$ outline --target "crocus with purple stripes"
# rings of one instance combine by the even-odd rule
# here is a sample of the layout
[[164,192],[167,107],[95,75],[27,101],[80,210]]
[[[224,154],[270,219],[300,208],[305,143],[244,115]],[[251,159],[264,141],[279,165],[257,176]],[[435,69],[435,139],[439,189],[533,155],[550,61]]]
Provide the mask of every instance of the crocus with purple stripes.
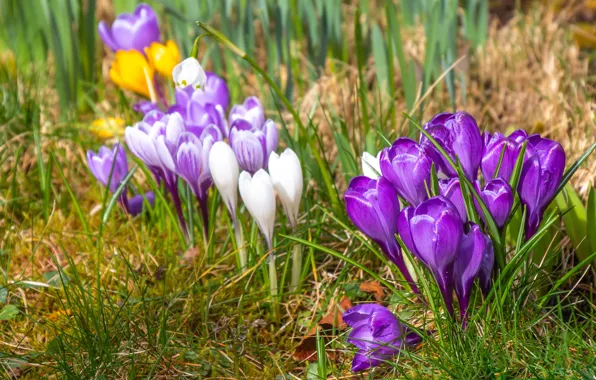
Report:
[[99,35],[105,44],[113,51],[122,50],[127,51],[133,49],[138,51],[144,55],[144,49],[150,46],[152,42],[159,42],[160,37],[160,33],[157,16],[152,8],[146,4],[139,4],[133,14],[123,13],[119,15],[110,27],[103,21],[99,21],[98,31]]
[[250,122],[244,119],[236,119],[230,130],[229,139],[230,145],[236,156],[240,168],[247,171],[252,174],[256,173],[258,170],[266,168],[270,154],[277,148],[279,136],[277,128],[274,122],[270,120],[265,121],[264,124],[258,127],[253,126]]

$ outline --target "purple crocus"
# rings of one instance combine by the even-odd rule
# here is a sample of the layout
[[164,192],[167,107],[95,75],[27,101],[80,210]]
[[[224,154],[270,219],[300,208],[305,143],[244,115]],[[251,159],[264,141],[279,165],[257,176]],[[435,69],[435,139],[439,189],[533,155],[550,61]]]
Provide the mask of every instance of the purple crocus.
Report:
[[141,100],[133,105],[132,107],[134,111],[143,114],[141,115],[146,115],[150,112],[155,110],[159,110],[159,108],[157,104],[147,100]]
[[518,187],[518,191],[522,204],[526,207],[527,213],[525,226],[526,238],[529,238],[535,234],[543,217],[543,214],[555,195],[557,189],[561,182],[565,166],[565,152],[560,144],[550,139],[542,138],[538,135],[533,135],[528,138],[527,155],[522,170]]
[[478,225],[471,223],[469,232],[462,237],[458,255],[453,265],[453,281],[455,285],[455,291],[459,301],[460,311],[464,328],[467,324],[467,320],[469,301],[472,288],[474,281],[479,274],[486,255],[493,255],[492,248],[492,243],[489,237],[484,234]]
[[457,209],[462,220],[465,223],[468,219],[467,212],[462,192],[461,190],[459,178],[455,177],[447,180],[439,180],[440,194],[450,200]]
[[359,372],[379,365],[384,362],[389,360],[403,348],[417,344],[421,341],[421,337],[413,332],[409,332],[407,328],[401,324],[397,317],[386,308],[377,304],[362,304],[353,307],[343,313],[342,319],[352,330],[347,341],[357,347],[358,351],[352,360],[352,372]]
[[231,110],[229,116],[229,122],[230,126],[233,126],[237,120],[244,120],[250,124],[253,128],[257,128],[263,125],[265,121],[265,115],[263,107],[261,103],[257,97],[251,96],[246,99],[243,104],[239,104],[234,106]]
[[[497,178],[488,182],[481,191],[477,185],[476,188],[481,198],[491,214],[498,228],[502,228],[506,222],[508,218],[512,208],[514,200],[514,194],[508,182],[501,178]],[[475,199],[474,199],[478,213],[484,221],[485,219],[484,214]]]
[[[112,150],[104,146],[101,146],[97,154],[90,149],[87,153],[87,161],[89,168],[98,181],[105,186],[109,186],[110,192],[115,192],[128,174],[128,165],[125,150],[120,144],[115,144]],[[144,197],[152,206],[154,203],[154,196],[153,192],[148,192],[144,195],[137,195],[129,199],[127,193],[125,188],[121,194],[119,200],[121,207],[128,213],[134,217],[142,211]]]
[[138,158],[143,161],[154,175],[158,183],[163,182],[171,195],[177,212],[179,221],[183,230],[187,232],[178,191],[178,177],[170,164],[171,157],[170,154],[172,147],[176,142],[179,135],[186,130],[184,123],[180,115],[176,113],[172,114],[164,115],[158,120],[155,119],[162,113],[159,111],[151,111],[143,120],[132,127],[127,127],[125,131],[125,140],[130,151]]
[[[466,176],[471,181],[476,180],[478,168],[482,159],[483,141],[479,128],[474,118],[466,112],[459,111],[454,114],[448,113],[441,113],[432,118],[424,127],[431,136],[437,140],[454,161],[458,158]],[[456,172],[430,141],[423,135],[421,138],[421,144],[428,146],[435,151],[439,166],[442,172],[449,177],[457,176]]]
[[158,42],[160,38],[160,33],[157,16],[152,8],[146,4],[139,4],[133,14],[125,13],[119,15],[110,28],[104,21],[100,21],[98,27],[99,34],[105,44],[113,51],[124,50],[126,51],[134,49],[144,54],[144,49],[150,46],[152,42]]
[[193,89],[191,85],[176,91],[176,104],[170,107],[168,113],[177,112],[182,115],[189,132],[193,133],[198,137],[202,134],[203,130],[209,125],[216,125],[224,137],[228,137],[228,125],[225,116],[229,95],[227,86],[224,80],[212,73],[207,78],[211,83],[211,87],[206,87],[205,91],[198,89]]
[[380,156],[380,166],[382,175],[388,179],[394,187],[398,194],[403,198],[411,205],[416,206],[428,198],[427,192],[427,188],[430,188],[431,169],[433,161],[431,153],[427,147],[423,146],[408,138],[398,138],[390,148],[384,149]]
[[409,282],[413,292],[419,292],[406,266],[395,236],[398,232],[397,223],[397,218],[400,208],[398,197],[391,183],[385,178],[381,177],[377,180],[363,176],[359,176],[352,179],[344,197],[348,215],[354,224],[366,235],[378,244],[389,259],[396,264],[404,277]]
[[260,169],[264,169],[267,165],[269,155],[277,148],[279,136],[277,128],[274,122],[270,120],[265,121],[263,125],[259,126],[254,126],[245,119],[237,119],[231,127],[229,135],[229,143],[238,161],[240,168],[247,171],[252,174],[256,173]]
[[463,234],[463,223],[458,211],[451,201],[441,195],[427,200],[416,207],[408,207],[402,210],[398,217],[398,232],[407,248],[430,269],[434,276],[440,289],[449,312],[453,313],[452,300],[453,283],[452,278],[454,261],[457,257]]
[[484,147],[481,165],[481,170],[485,181],[489,181],[494,178],[500,159],[501,163],[496,177],[509,181],[512,174],[523,143],[527,138],[526,132],[522,130],[517,130],[507,137],[500,133],[496,133],[492,135],[488,133],[484,133]]

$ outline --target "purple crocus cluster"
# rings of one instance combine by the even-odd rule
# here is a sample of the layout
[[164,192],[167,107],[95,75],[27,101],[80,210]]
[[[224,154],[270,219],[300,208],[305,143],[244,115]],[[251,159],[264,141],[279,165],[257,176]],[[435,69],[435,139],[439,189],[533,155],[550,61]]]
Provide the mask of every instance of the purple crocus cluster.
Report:
[[[100,147],[97,153],[91,150],[87,151],[87,163],[92,173],[101,184],[109,188],[112,193],[116,192],[128,174],[129,172],[127,159],[125,149],[119,144],[115,144],[112,150],[105,146]],[[124,211],[133,216],[137,215],[142,211],[145,198],[152,206],[154,203],[154,193],[150,192],[133,196],[132,198],[128,198],[127,188],[124,188],[120,194],[119,199],[119,204]]]
[[[374,179],[363,176],[353,178],[344,196],[349,217],[360,230],[378,244],[389,259],[395,263],[414,292],[418,291],[407,268],[396,238],[397,234],[411,254],[429,269],[435,279],[443,297],[446,309],[453,315],[453,290],[457,297],[463,326],[467,324],[468,307],[474,283],[477,278],[481,289],[486,294],[490,291],[494,259],[493,241],[486,231],[489,217],[499,230],[506,227],[514,204],[516,191],[526,212],[525,231],[528,239],[536,233],[546,210],[561,182],[565,165],[565,154],[561,145],[554,141],[518,130],[506,136],[499,133],[482,135],[474,118],[462,111],[454,113],[440,113],[423,126],[441,150],[424,134],[418,142],[408,138],[399,138],[379,155],[380,177]],[[518,182],[513,176],[518,158],[525,144],[525,150]],[[360,368],[362,345],[354,344],[361,350],[354,360],[354,367]],[[365,362],[372,366],[380,360],[369,354]],[[482,201],[490,215],[484,215],[478,198]],[[466,181],[464,185],[457,169],[458,165]],[[393,334],[389,339],[396,339],[401,335]],[[471,202],[466,203],[463,190]],[[380,351],[385,356],[391,352]],[[515,190],[510,186],[517,183]],[[433,178],[439,179],[433,185]]]

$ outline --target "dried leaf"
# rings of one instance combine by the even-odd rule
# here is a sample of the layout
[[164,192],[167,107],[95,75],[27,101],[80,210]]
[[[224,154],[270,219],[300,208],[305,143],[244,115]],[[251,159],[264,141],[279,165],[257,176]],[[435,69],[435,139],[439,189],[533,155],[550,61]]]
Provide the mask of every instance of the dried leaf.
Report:
[[379,303],[383,301],[384,297],[384,291],[379,282],[375,281],[365,281],[367,282],[362,282],[360,285],[360,291],[368,293],[372,293],[375,300]]
[[[349,298],[344,296],[338,304],[332,306],[330,312],[323,317],[316,326],[309,331],[301,342],[296,348],[293,354],[294,358],[299,361],[309,361],[313,362],[317,361],[316,338],[317,328],[319,331],[319,335],[324,337],[325,340],[333,337],[333,332],[344,330],[347,326],[343,321],[342,314],[353,306]],[[331,352],[329,355],[331,359],[334,359],[335,353]]]

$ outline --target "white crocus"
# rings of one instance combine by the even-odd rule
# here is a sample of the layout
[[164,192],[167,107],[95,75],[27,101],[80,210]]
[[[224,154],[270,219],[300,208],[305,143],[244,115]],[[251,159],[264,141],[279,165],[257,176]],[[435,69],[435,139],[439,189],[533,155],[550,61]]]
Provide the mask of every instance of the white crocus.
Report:
[[278,194],[285,212],[289,220],[292,227],[296,228],[301,199],[303,190],[303,177],[301,165],[298,157],[292,149],[288,148],[279,155],[273,151],[270,155],[268,165],[269,171],[273,185]]
[[381,152],[380,150],[376,157],[366,152],[363,153],[361,158],[362,164],[362,171],[363,175],[372,179],[378,179],[381,173],[380,165],[379,161],[382,150]]
[[209,154],[209,167],[213,181],[226,205],[233,220],[236,221],[236,214],[239,170],[238,162],[234,153],[230,146],[226,142],[218,141],[212,147]]
[[175,66],[172,72],[173,80],[177,88],[178,87],[182,87],[191,86],[196,89],[204,87],[206,80],[206,74],[199,62],[196,58],[190,57]]
[[252,177],[247,171],[243,171],[239,177],[239,188],[241,197],[249,212],[258,225],[267,242],[268,249],[272,250],[272,242],[275,219],[275,213],[276,209],[275,196],[273,185],[269,174],[264,170],[260,168]]

